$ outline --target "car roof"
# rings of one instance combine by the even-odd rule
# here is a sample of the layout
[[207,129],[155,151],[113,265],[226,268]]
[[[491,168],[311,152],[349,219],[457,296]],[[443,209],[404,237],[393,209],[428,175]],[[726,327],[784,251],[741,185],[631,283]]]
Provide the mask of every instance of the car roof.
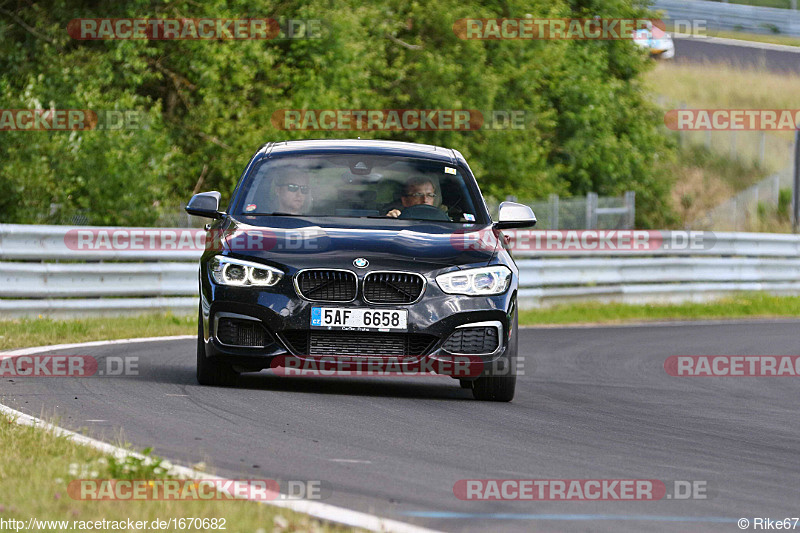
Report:
[[353,152],[385,155],[404,156],[436,160],[454,164],[459,161],[459,153],[451,149],[425,144],[385,140],[351,139],[329,139],[327,140],[296,140],[271,143],[262,148],[266,154],[273,155],[292,153],[296,154],[331,153],[349,153]]

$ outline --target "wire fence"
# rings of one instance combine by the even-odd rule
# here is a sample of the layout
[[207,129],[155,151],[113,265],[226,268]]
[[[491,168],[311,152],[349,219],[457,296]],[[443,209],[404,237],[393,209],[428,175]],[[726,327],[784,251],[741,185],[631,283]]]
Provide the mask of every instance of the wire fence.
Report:
[[766,208],[774,210],[786,203],[787,210],[790,202],[793,177],[792,168],[787,168],[770,176],[723,202],[690,224],[691,229],[700,229],[722,231],[759,231]]
[[[209,221],[201,217],[192,216],[185,212],[185,203],[176,205],[161,207],[157,213],[145,227],[197,228],[201,227]],[[60,213],[60,204],[51,204],[48,214],[42,213],[37,216],[37,224],[52,225],[88,226],[93,224],[87,212],[67,213]]]
[[[776,132],[736,130],[680,130],[677,135],[681,146],[685,147],[690,145],[703,146],[710,151],[747,165],[754,165],[771,173],[781,171],[792,164],[794,145],[792,132]],[[687,109],[700,108],[683,102],[672,100],[661,95],[656,97],[656,102],[663,109]]]
[[[633,229],[635,221],[635,192],[627,191],[622,197],[601,197],[595,193],[590,193],[585,196],[562,198],[558,195],[552,193],[547,199],[529,200],[521,200],[509,195],[505,200],[518,202],[530,206],[537,218],[536,229]],[[490,209],[493,219],[497,220],[497,209],[500,202],[495,199],[487,199],[487,204]]]
[[[722,231],[765,231],[765,214],[774,213],[791,203],[791,190],[793,185],[794,141],[792,132],[778,132],[735,130],[682,130],[677,133],[681,147],[702,146],[709,151],[745,165],[761,169],[770,175],[720,203],[702,215],[686,222],[685,228]],[[655,100],[662,109],[687,109],[691,107],[684,102],[678,102],[658,95]],[[769,227],[768,232],[781,228]]]

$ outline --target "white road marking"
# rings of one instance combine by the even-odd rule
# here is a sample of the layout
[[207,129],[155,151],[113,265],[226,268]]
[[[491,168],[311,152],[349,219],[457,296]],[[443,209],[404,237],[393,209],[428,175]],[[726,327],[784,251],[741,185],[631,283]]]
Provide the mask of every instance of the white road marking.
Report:
[[372,464],[372,462],[368,460],[343,459],[328,459],[333,462],[348,463]]
[[[429,529],[398,521],[384,518],[316,501],[304,500],[278,500],[266,501],[252,500],[265,505],[285,508],[323,520],[377,532],[418,533],[441,533],[436,530]],[[121,461],[131,457],[142,460],[147,465],[153,461],[147,456],[100,441],[57,426],[4,405],[0,403],[0,413],[4,414],[20,425],[38,427],[57,436],[62,436],[78,444],[88,446],[115,457]],[[197,338],[193,335],[186,336],[158,337],[139,339],[130,339],[45,346],[23,349],[4,353],[0,355],[27,355],[64,349],[79,348],[129,343],[191,339]],[[168,474],[185,479],[213,479],[227,481],[227,479],[183,466],[174,465],[169,469]],[[224,491],[232,495],[236,493],[247,493],[239,488],[242,482],[232,481],[230,491]]]
[[0,356],[29,355],[45,352],[67,349],[78,348],[82,348],[120,344],[125,344],[145,342],[172,341],[170,340],[197,339],[196,335],[182,335],[178,336],[153,337],[126,339],[97,341],[36,347],[20,349],[4,352],[0,352]]

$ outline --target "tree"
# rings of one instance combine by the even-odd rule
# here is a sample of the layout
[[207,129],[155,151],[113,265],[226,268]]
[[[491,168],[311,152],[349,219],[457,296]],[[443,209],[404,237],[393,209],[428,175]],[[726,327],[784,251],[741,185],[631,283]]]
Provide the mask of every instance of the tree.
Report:
[[[57,1],[45,9],[34,3],[12,11],[0,7],[0,92],[4,109],[51,108],[64,109],[135,110],[147,118],[148,129],[112,131],[41,132],[3,132],[0,136],[0,211],[5,222],[63,222],[76,213],[84,213],[93,224],[147,224],[163,206],[176,206],[196,189],[231,191],[250,155],[264,142],[283,139],[344,137],[381,138],[438,144],[458,149],[466,156],[486,193],[533,198],[550,194],[617,194],[630,189],[637,191],[637,221],[640,226],[656,226],[672,219],[667,199],[671,181],[661,168],[675,151],[659,128],[661,120],[638,80],[651,61],[629,41],[525,40],[464,40],[452,28],[458,18],[534,17],[538,18],[647,17],[646,7],[626,0],[459,1],[422,2],[393,0],[365,3],[354,0],[291,0],[263,5],[245,1],[197,3],[184,0],[166,4],[137,0],[121,6]],[[178,18],[183,17],[315,19],[323,22],[322,38],[258,40],[139,40],[79,41],[70,38],[65,27],[72,18]],[[283,131],[271,124],[272,113],[281,109],[404,109],[476,109],[489,118],[493,111],[525,111],[525,129],[391,132]]]

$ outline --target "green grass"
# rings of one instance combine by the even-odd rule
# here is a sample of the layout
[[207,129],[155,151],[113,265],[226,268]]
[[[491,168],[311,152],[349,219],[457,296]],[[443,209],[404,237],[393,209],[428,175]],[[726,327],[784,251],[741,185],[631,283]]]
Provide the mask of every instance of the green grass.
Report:
[[[725,63],[696,63],[659,61],[655,63],[654,67],[644,75],[644,84],[652,94],[664,96],[670,104],[685,102],[690,108],[735,109],[795,109],[797,105],[797,95],[800,90],[800,77],[792,73],[771,72],[763,68],[743,68]],[[784,133],[790,141],[793,137],[793,132]]]
[[[694,222],[708,211],[716,207],[721,202],[754,183],[768,176],[769,172],[755,164],[736,159],[731,159],[708,149],[704,146],[686,142],[680,150],[678,160],[668,163],[669,173],[675,178],[671,194],[671,198],[675,211],[680,217],[680,222],[673,229],[683,229],[685,224]],[[771,229],[786,231],[786,227],[770,226]],[[759,231],[769,231],[764,227]]]
[[[787,9],[791,9],[791,0],[728,0],[729,3],[762,7],[780,8]],[[711,0],[719,2],[723,0]]]
[[711,319],[800,317],[800,296],[774,296],[762,293],[742,293],[742,294],[706,303],[692,303],[645,305],[636,305],[616,303],[603,304],[594,302],[562,304],[540,309],[520,311],[519,325],[530,325],[595,323],[606,324],[649,321],[670,321]]
[[[781,297],[760,293],[742,293],[736,296],[706,303],[688,303],[664,305],[642,305],[587,303],[571,303],[520,312],[520,324],[527,325],[577,323],[612,323],[625,321],[676,320],[716,318],[777,317],[800,317],[800,297],[787,296]],[[110,317],[63,320],[41,319],[0,320],[0,350],[53,344],[140,337],[196,334],[196,317],[179,317],[168,314],[159,313],[128,317]]]
[[[0,481],[0,518],[27,521],[31,517],[43,520],[69,520],[71,527],[72,521],[119,520],[149,521],[188,518],[225,518],[227,531],[267,532],[302,531],[348,531],[352,529],[318,523],[307,516],[259,503],[238,500],[174,501],[87,501],[72,498],[67,490],[69,482],[74,479],[162,479],[169,477],[163,472],[166,464],[157,462],[148,466],[135,459],[129,459],[119,462],[91,448],[79,445],[41,429],[14,424],[8,417],[0,415]],[[36,531],[58,531],[54,529],[43,528]],[[160,531],[181,531],[169,527]]]
[[141,337],[164,336],[195,334],[197,330],[197,316],[176,316],[170,313],[151,313],[136,316],[120,317],[104,317],[58,320],[43,318],[7,320],[0,321],[0,350],[43,345]]
[[[703,169],[706,176],[714,176],[731,189],[732,193],[739,192],[769,176],[770,172],[758,166],[755,162],[738,159],[733,159],[707,148],[701,144],[687,144],[680,151],[680,158],[688,162],[691,166],[695,166]],[[721,200],[716,198],[715,205]]]

